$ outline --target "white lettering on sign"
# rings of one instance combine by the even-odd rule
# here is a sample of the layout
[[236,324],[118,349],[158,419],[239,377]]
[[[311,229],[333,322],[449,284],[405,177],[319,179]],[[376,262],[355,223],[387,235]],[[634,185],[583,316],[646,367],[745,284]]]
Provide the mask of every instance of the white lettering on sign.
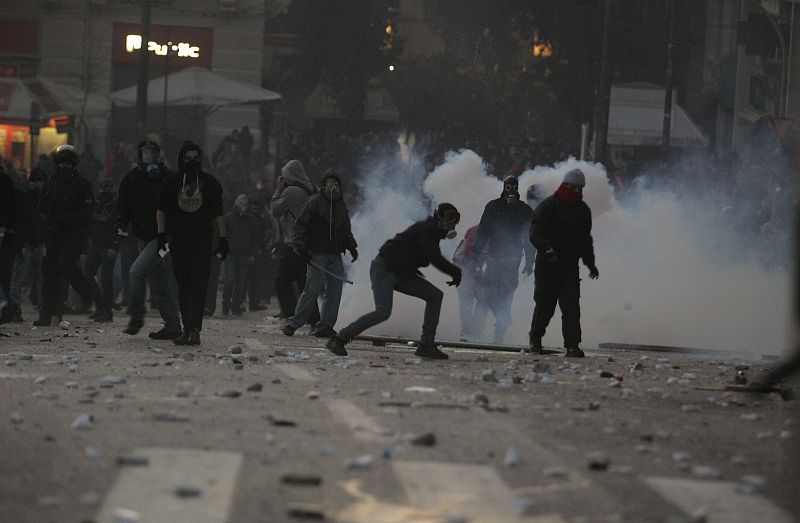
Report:
[[[159,44],[158,42],[150,40],[148,43],[147,50],[159,56],[165,56],[171,51],[179,57],[190,58],[199,58],[200,54],[200,48],[189,43],[181,42],[177,43],[169,42],[165,44]],[[126,51],[131,53],[142,48],[142,39],[141,35],[133,34],[126,35]]]

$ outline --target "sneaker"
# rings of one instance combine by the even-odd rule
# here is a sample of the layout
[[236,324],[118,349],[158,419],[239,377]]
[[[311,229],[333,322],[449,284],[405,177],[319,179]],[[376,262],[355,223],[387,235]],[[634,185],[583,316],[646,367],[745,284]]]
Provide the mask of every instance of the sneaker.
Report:
[[294,327],[289,324],[285,324],[281,329],[282,332],[287,336],[293,336],[296,330]]
[[422,358],[439,359],[449,359],[448,355],[440,350],[435,345],[431,344],[420,344],[415,352],[415,355]]
[[92,318],[95,322],[100,323],[104,323],[113,322],[113,314],[110,309],[106,311],[106,310],[96,312]]
[[332,353],[339,356],[347,356],[348,354],[345,348],[345,340],[337,336],[335,336],[330,338],[326,344],[326,349]]
[[136,335],[140,331],[144,324],[143,319],[134,319],[130,319],[127,327],[122,331],[126,334],[131,335]]
[[186,345],[200,345],[201,343],[199,332],[197,329],[190,329],[188,334],[187,339]]
[[585,356],[584,352],[576,345],[565,346],[566,351],[565,356],[567,357],[584,358]]
[[336,336],[337,332],[333,328],[329,327],[325,327],[317,329],[313,329],[310,334],[315,337],[324,338],[331,338]]
[[173,340],[181,336],[182,331],[168,328],[164,326],[161,330],[148,333],[148,337],[151,339],[158,340]]
[[535,339],[531,338],[529,342],[529,346],[523,349],[522,352],[540,355],[543,354],[543,348],[542,344],[541,339]]
[[183,331],[177,338],[173,339],[173,343],[176,345],[187,345],[188,341],[189,335],[187,331]]

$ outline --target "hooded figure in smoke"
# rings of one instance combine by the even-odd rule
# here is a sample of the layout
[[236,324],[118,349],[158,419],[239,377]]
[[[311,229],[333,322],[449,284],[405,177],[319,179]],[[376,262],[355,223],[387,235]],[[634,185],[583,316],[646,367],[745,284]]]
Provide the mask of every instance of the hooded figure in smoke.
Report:
[[[173,341],[177,345],[199,345],[202,322],[210,269],[210,255],[215,254],[224,261],[229,251],[222,208],[222,187],[214,177],[202,170],[202,151],[200,146],[186,140],[181,148],[178,160],[178,172],[165,180],[160,193],[157,206],[157,243],[159,254],[171,251],[175,277],[178,289],[179,306],[183,325],[183,333]],[[215,224],[219,233],[218,247],[212,251],[213,228]]]
[[581,258],[589,270],[589,278],[596,279],[599,275],[595,260],[591,233],[592,223],[591,211],[582,198],[582,191],[585,184],[585,176],[578,168],[566,174],[555,194],[545,199],[535,210],[530,230],[530,240],[539,252],[536,260],[534,297],[535,306],[530,333],[530,351],[536,353],[542,353],[542,338],[558,303],[562,312],[562,330],[566,357],[583,357],[585,353],[578,347],[581,340],[580,313],[580,283],[578,262]]
[[85,306],[99,300],[94,288],[87,280],[78,265],[79,258],[83,251],[92,221],[95,202],[92,186],[78,171],[79,157],[74,147],[70,145],[61,145],[56,150],[54,157],[56,173],[48,182],[39,201],[39,213],[47,228],[46,255],[44,265],[44,274],[43,303],[40,307],[39,319],[33,323],[38,326],[48,326],[54,316],[61,318],[65,286],[62,281],[66,280],[80,294]]
[[357,244],[352,234],[348,210],[342,198],[342,182],[335,170],[328,170],[323,175],[320,182],[321,192],[313,195],[309,198],[295,225],[294,236],[294,245],[300,255],[308,265],[306,283],[298,301],[295,312],[282,329],[285,335],[292,336],[295,330],[306,323],[312,312],[317,299],[322,295],[321,319],[313,327],[311,335],[330,338],[336,334],[333,328],[337,320],[342,291],[343,282],[330,274],[344,278],[345,274],[342,258],[342,253],[349,250],[353,263],[358,257]]
[[146,289],[149,283],[151,295],[164,322],[163,329],[148,334],[151,339],[172,340],[182,335],[178,308],[177,289],[172,264],[172,257],[168,254],[162,258],[158,252],[156,217],[156,206],[163,181],[173,174],[160,159],[160,146],[156,143],[145,139],[137,148],[138,161],[135,167],[127,173],[120,184],[115,212],[116,235],[122,239],[128,236],[127,231],[129,224],[138,242],[138,254],[129,268],[128,325],[123,332],[130,335],[136,335],[144,325]]
[[[525,263],[522,272],[527,276],[533,272],[535,250],[525,237],[530,225],[533,214],[531,207],[520,198],[518,180],[513,176],[507,176],[503,181],[503,191],[500,197],[489,202],[486,206],[479,224],[474,249],[475,253],[483,253],[482,260],[486,265],[482,281],[485,292],[480,293],[484,307],[491,311],[496,319],[493,339],[496,344],[502,344],[506,332],[511,324],[511,309],[514,293],[519,283],[518,272],[524,253]],[[481,266],[475,269],[480,272]]]
[[[295,314],[299,292],[306,286],[306,264],[296,250],[295,225],[309,197],[315,193],[316,189],[309,179],[300,161],[291,159],[282,169],[282,175],[277,179],[275,192],[273,195],[271,212],[274,217],[279,220],[284,237],[284,245],[281,251],[278,263],[275,286],[275,292],[279,301],[281,316],[288,319]],[[315,303],[309,320],[312,325],[319,321],[319,313]]]
[[458,210],[451,203],[443,203],[438,206],[434,215],[422,221],[417,222],[384,243],[370,267],[370,276],[376,310],[368,313],[342,329],[338,335],[331,338],[325,347],[334,354],[342,356],[347,355],[345,344],[364,331],[388,319],[391,315],[394,291],[422,299],[426,302],[420,343],[415,353],[419,357],[437,359],[448,359],[447,355],[436,347],[434,342],[443,296],[443,292],[424,278],[419,269],[430,264],[453,278],[447,285],[459,286],[463,271],[443,257],[438,243],[443,239],[455,238],[455,227],[461,218]]
[[227,316],[230,312],[239,317],[243,312],[242,305],[246,292],[250,268],[255,261],[256,250],[260,247],[262,231],[257,217],[248,212],[249,200],[245,194],[241,194],[236,197],[233,211],[225,215],[225,227],[229,238],[230,252],[225,264],[225,280],[222,301],[222,314]]

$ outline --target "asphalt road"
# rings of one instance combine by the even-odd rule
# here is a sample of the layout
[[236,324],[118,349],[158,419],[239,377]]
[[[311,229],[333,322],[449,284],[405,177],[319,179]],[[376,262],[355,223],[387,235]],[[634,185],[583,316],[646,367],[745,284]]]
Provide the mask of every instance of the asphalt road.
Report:
[[738,364],[750,378],[760,374],[768,362],[729,357],[589,350],[587,359],[448,349],[449,361],[419,361],[409,347],[354,342],[346,359],[328,354],[322,340],[299,333],[289,339],[263,314],[207,320],[199,349],[148,340],[147,332],[160,326],[154,316],[135,338],[121,333],[125,319],[98,325],[83,317],[68,317],[68,328],[32,328],[29,323],[0,325],[0,443],[0,522],[272,522],[324,518],[329,521],[374,523],[389,522],[529,521],[534,522],[696,521],[743,522],[796,521],[796,404],[778,396],[698,389],[721,388],[733,379]]

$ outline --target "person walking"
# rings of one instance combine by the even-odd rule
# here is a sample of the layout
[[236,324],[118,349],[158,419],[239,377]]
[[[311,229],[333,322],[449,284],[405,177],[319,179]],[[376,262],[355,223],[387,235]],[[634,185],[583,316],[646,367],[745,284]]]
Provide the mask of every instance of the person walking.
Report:
[[247,288],[249,271],[255,260],[255,254],[260,244],[262,231],[257,218],[248,212],[248,197],[244,194],[239,194],[235,200],[234,211],[225,215],[225,229],[228,235],[230,253],[225,261],[225,280],[222,301],[222,312],[224,316],[232,313],[236,316],[241,316],[243,312],[242,306]]

